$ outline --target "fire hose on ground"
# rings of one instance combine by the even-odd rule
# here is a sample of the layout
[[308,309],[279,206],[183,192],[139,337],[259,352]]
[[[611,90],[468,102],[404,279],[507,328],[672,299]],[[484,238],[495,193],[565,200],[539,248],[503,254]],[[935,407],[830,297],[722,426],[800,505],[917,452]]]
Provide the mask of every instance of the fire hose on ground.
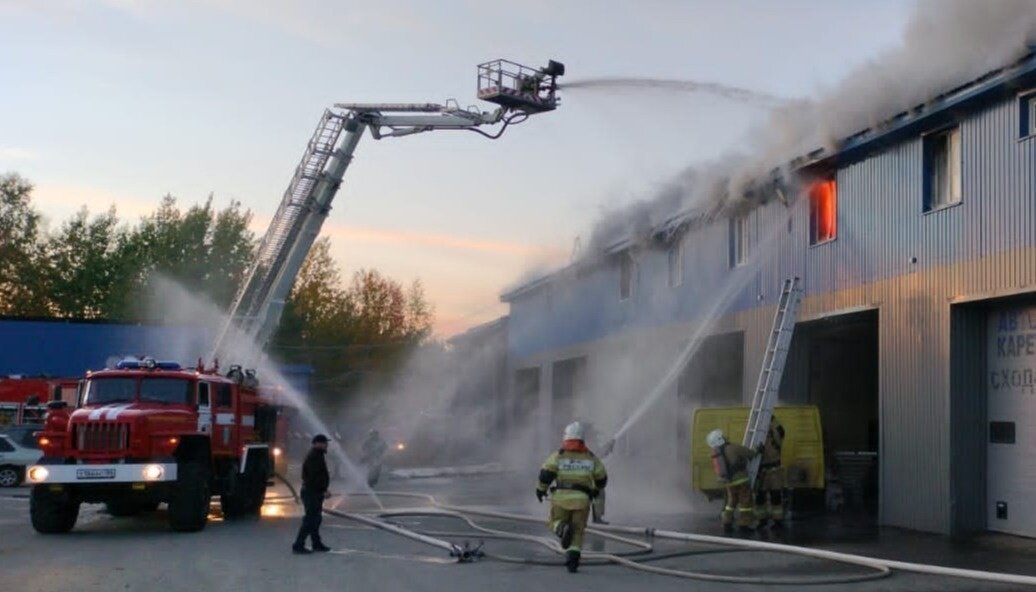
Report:
[[[813,585],[862,582],[891,576],[893,570],[928,575],[961,578],[995,583],[1036,586],[1036,577],[1022,575],[955,568],[890,560],[786,544],[712,536],[649,528],[611,525],[596,525],[587,528],[587,532],[619,544],[633,547],[633,551],[615,552],[587,552],[583,554],[585,564],[613,564],[648,573],[713,582],[779,585]],[[425,508],[379,511],[374,516],[325,508],[325,513],[365,524],[444,550],[459,562],[472,561],[481,557],[509,563],[558,565],[562,563],[482,552],[481,547],[473,549],[437,537],[471,536],[461,532],[444,531],[418,532],[390,522],[386,518],[416,516],[453,518],[461,521],[484,538],[523,541],[540,545],[557,554],[565,552],[554,538],[498,530],[478,524],[471,516],[538,524],[544,521],[539,517],[446,504],[427,494],[411,492],[379,492],[377,496],[422,500],[431,507]],[[768,552],[795,555],[869,569],[867,573],[798,577],[780,577],[740,576],[700,572],[656,566],[647,564],[666,559],[735,551]],[[660,539],[719,546],[715,548],[663,553],[656,553],[651,539]],[[287,485],[297,500],[297,494],[285,478],[276,476]],[[648,540],[634,539],[629,536],[643,537]],[[370,494],[345,494],[351,496]]]

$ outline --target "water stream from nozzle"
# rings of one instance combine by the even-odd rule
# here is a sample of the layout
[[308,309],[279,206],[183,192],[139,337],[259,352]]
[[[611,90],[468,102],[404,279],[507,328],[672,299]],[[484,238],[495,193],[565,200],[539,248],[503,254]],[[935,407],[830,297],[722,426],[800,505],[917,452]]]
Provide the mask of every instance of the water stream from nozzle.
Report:
[[[281,386],[281,393],[296,412],[301,425],[293,426],[299,431],[328,434],[334,443],[328,447],[328,455],[336,461],[339,468],[344,469],[347,485],[354,485],[360,493],[368,495],[380,509],[384,507],[372,488],[367,485],[365,471],[347,455],[341,444],[327,425],[318,415],[305,395],[294,388],[274,362],[260,353],[262,348],[242,331],[233,328],[227,337],[225,354],[228,360],[260,360],[257,368],[259,379],[265,384],[275,384]],[[213,327],[223,327],[226,320],[226,312],[197,294],[189,290],[172,278],[156,275],[153,279],[155,289],[148,304],[166,323],[197,324]],[[168,344],[175,354],[171,357],[187,360],[196,359],[199,353],[196,342]]]
[[724,84],[700,81],[641,77],[601,77],[560,83],[557,88],[567,91],[593,90],[606,91],[636,90],[647,91],[663,91],[687,93],[698,93],[716,96],[735,101],[773,107],[783,103],[784,99],[766,93]]
[[771,225],[759,239],[746,262],[734,268],[714,294],[696,325],[686,345],[675,358],[666,373],[609,440],[608,451],[616,441],[627,433],[669,390],[701,347],[719,320],[733,303],[736,297],[746,288],[751,280],[755,278],[766,257],[772,254],[773,243],[782,229],[787,228],[788,221],[793,215],[797,207],[808,200],[800,199],[785,210],[783,215],[776,216]]

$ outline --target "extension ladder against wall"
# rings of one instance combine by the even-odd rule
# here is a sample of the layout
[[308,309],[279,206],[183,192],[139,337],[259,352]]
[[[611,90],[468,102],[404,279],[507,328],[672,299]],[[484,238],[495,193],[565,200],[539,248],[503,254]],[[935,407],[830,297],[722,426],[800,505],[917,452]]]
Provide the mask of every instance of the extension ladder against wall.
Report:
[[[766,440],[773,409],[776,403],[779,389],[793,335],[796,320],[801,297],[800,278],[794,277],[784,281],[773,324],[766,349],[743,440],[743,445],[751,449],[755,449]],[[754,483],[761,459],[758,455],[749,465],[748,469],[750,480]]]

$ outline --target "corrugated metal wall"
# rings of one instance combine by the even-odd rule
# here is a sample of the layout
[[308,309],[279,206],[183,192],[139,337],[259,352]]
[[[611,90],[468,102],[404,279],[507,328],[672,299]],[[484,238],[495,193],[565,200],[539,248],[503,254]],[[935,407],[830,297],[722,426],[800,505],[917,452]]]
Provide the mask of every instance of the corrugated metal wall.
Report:
[[[733,314],[721,322],[725,329],[745,330],[745,399],[754,387],[781,279],[795,274],[803,278],[806,296],[801,314],[805,319],[871,307],[879,310],[881,458],[881,522],[935,532],[975,528],[973,509],[981,493],[964,482],[977,477],[974,468],[979,461],[974,430],[985,430],[973,420],[983,407],[963,390],[982,369],[956,367],[952,361],[968,362],[967,348],[951,350],[951,336],[968,341],[977,335],[965,317],[951,316],[951,301],[1036,291],[1036,139],[1019,140],[1019,104],[1011,99],[972,115],[962,122],[963,203],[933,212],[923,213],[923,139],[905,142],[838,171],[838,236],[833,242],[809,247],[807,208],[797,205],[787,221],[783,206],[773,203],[751,213],[761,268],[727,304]],[[549,307],[542,289],[520,296],[511,303],[511,357],[549,359],[557,350],[578,348],[595,366],[595,342],[636,330],[686,323],[708,310],[731,273],[727,268],[727,226],[725,222],[692,233],[686,238],[683,287],[666,288],[666,253],[659,248],[638,252],[638,283],[633,299],[618,301],[618,266],[604,266],[553,290]],[[800,388],[808,361],[792,357],[785,389]],[[759,246],[758,238],[772,234],[773,240]],[[960,426],[965,436],[953,435],[951,426]]]

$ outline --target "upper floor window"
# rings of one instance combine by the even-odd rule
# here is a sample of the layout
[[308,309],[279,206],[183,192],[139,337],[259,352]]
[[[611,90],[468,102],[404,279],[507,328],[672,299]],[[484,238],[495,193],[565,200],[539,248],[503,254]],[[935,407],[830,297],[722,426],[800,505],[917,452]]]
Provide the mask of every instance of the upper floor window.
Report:
[[810,186],[809,191],[810,244],[815,245],[834,240],[837,235],[837,180],[833,177],[816,181]]
[[634,261],[630,252],[626,251],[620,255],[619,282],[619,292],[620,300],[628,300],[632,295],[633,291],[634,267]]
[[1020,127],[1020,138],[1026,138],[1036,136],[1036,91],[1020,96],[1019,103]]
[[961,202],[962,196],[961,162],[962,156],[960,126],[950,128],[924,136],[923,154],[924,160],[924,211],[931,211]]
[[683,279],[683,241],[678,239],[671,245],[667,254],[668,268],[668,273],[667,282],[669,287],[677,287],[682,285]]
[[731,268],[744,264],[747,259],[749,248],[749,228],[747,215],[741,215],[730,219],[728,227],[728,263]]

